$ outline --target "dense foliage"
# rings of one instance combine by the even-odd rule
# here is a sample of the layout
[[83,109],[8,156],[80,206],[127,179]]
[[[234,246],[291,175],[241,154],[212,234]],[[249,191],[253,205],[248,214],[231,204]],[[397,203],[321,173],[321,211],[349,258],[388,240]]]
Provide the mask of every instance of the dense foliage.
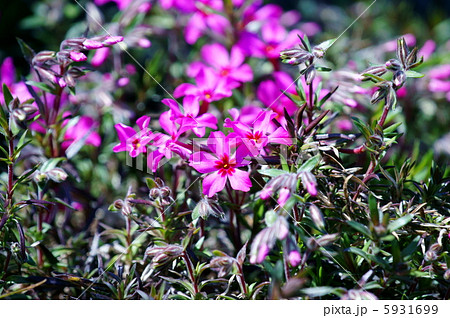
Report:
[[[32,32],[2,53],[0,111],[1,152],[0,239],[0,299],[448,299],[450,294],[450,209],[449,156],[450,48],[448,20],[439,16],[432,23],[414,13],[406,4],[360,2],[345,9],[308,1],[293,10],[258,0],[125,0],[65,1],[48,0],[35,2],[29,15],[18,20],[18,28]],[[404,27],[395,25],[406,9],[410,11]]]

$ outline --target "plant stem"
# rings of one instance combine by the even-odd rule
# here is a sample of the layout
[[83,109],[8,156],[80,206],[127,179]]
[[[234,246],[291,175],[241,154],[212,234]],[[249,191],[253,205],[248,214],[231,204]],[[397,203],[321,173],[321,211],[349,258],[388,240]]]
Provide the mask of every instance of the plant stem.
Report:
[[314,108],[313,101],[313,85],[312,83],[308,85],[309,91],[309,93],[308,100],[309,98],[307,111],[308,119],[308,124],[310,124],[312,122],[313,118],[313,112]]
[[191,281],[193,285],[194,289],[195,295],[192,296],[196,297],[194,296],[199,293],[198,285],[195,278],[193,267],[193,265],[189,257],[185,251],[182,256],[186,264],[188,273]]

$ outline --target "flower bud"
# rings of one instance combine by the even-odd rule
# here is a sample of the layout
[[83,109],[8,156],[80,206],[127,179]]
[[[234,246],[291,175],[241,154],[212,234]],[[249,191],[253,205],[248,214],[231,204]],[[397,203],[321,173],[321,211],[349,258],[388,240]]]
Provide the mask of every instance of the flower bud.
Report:
[[37,183],[44,182],[42,181],[47,181],[48,179],[48,177],[46,173],[43,173],[39,171],[35,171],[37,172],[33,175],[33,180]]
[[41,51],[33,57],[32,62],[33,65],[38,64],[42,64],[51,60],[53,60],[55,56],[55,52],[53,51]]
[[280,206],[284,206],[288,200],[291,196],[291,193],[289,189],[285,187],[283,187],[279,192],[279,196],[277,202]]
[[63,169],[59,168],[54,168],[46,172],[48,177],[55,182],[59,183],[65,181],[68,176],[67,174]]
[[301,173],[301,177],[302,183],[304,187],[311,196],[316,196],[317,194],[317,190],[316,185],[317,187],[317,181],[315,177],[312,173],[308,171],[305,171]]
[[444,274],[443,277],[446,281],[450,281],[450,269],[447,269]]
[[381,100],[386,97],[387,94],[386,89],[382,88],[380,88],[374,93],[371,99],[371,104],[375,104]]
[[124,39],[124,37],[122,36],[107,36],[105,40],[103,42],[104,45],[112,45],[123,41]]
[[115,209],[120,210],[123,208],[124,204],[123,200],[119,199],[115,201],[114,202],[113,204]]
[[23,109],[17,108],[12,111],[12,117],[18,122],[24,121],[25,120],[27,115],[25,111]]
[[406,79],[406,73],[400,70],[395,73],[393,78],[393,82],[396,87],[402,87]]
[[161,194],[159,189],[157,188],[152,188],[151,190],[150,188],[149,195],[150,199],[157,199],[160,195]]
[[37,66],[35,66],[36,71],[43,77],[53,83],[56,83],[57,81],[55,74],[56,74],[54,71]]
[[312,52],[316,58],[321,59],[325,54],[325,50],[322,48],[318,46],[317,46],[313,48]]
[[294,267],[295,267],[299,265],[301,261],[301,257],[300,253],[296,250],[293,250],[289,252],[288,259],[290,265]]
[[104,45],[103,43],[95,40],[89,39],[87,39],[82,43],[84,48],[88,50],[94,49],[98,49],[103,47]]
[[86,55],[84,53],[75,51],[73,51],[69,53],[70,58],[74,61],[77,62],[86,61],[87,59]]
[[308,68],[305,73],[305,80],[307,85],[310,85],[314,79],[316,75],[316,70],[314,66],[313,65],[309,67]]
[[378,76],[381,76],[387,72],[385,65],[376,65],[378,66],[373,66],[368,68],[362,72],[362,76],[363,76],[362,80],[366,80],[371,79],[368,77],[364,77],[363,74],[370,74]]
[[398,70],[402,68],[401,64],[398,60],[394,59],[391,59],[385,63],[386,68],[392,70]]
[[325,226],[325,223],[324,218],[320,210],[316,205],[312,204],[311,205],[309,209],[310,213],[310,216],[313,222],[317,227],[318,228],[322,230]]

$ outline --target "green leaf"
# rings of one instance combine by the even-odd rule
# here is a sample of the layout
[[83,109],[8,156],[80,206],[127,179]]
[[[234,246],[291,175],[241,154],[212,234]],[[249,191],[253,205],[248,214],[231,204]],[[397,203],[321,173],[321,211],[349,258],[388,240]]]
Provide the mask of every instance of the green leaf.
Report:
[[402,122],[398,122],[384,129],[383,132],[385,134],[394,132],[401,124],[402,126]]
[[312,157],[302,164],[298,171],[304,171],[308,172],[312,170],[317,166],[321,159],[321,158],[320,154],[316,155],[317,156]]
[[316,297],[320,297],[325,296],[331,294],[335,294],[339,292],[341,288],[337,288],[328,286],[321,286],[319,287],[315,287],[305,288],[301,289],[301,292],[307,295],[307,296],[315,298]]
[[44,163],[43,164],[40,170],[42,171],[40,172],[46,172],[54,168],[61,162],[66,160],[67,159],[63,157],[60,157],[56,158],[52,158],[48,160]]
[[347,224],[362,234],[369,238],[372,238],[372,234],[367,226],[352,220],[348,221],[347,220]]
[[405,72],[407,77],[410,78],[421,78],[425,76],[424,74],[411,70],[409,70]]
[[257,171],[263,175],[265,175],[271,177],[276,177],[281,175],[286,174],[286,171],[278,169],[261,169]]
[[383,82],[386,80],[381,77],[373,74],[367,73],[362,74],[363,77],[367,77],[368,78],[374,82],[376,83]]
[[369,206],[370,214],[372,222],[376,225],[378,225],[380,220],[379,211],[377,205],[377,200],[373,194],[371,192],[369,195]]
[[30,65],[32,64],[32,60],[35,55],[35,53],[33,49],[25,43],[22,39],[18,38],[16,38],[18,42],[25,59]]
[[324,72],[328,72],[332,71],[332,69],[327,67],[321,66],[315,66],[315,68],[317,71]]
[[200,211],[200,206],[198,203],[193,210],[191,216],[193,220],[197,220],[200,216],[199,209]]
[[363,135],[367,141],[372,134],[368,127],[367,127],[365,123],[362,122],[359,118],[355,117],[351,117],[355,126],[356,126]]
[[[5,105],[5,106],[9,105],[12,100],[14,99],[9,89],[6,84],[3,84],[2,90],[3,88],[3,94]],[[3,109],[2,110],[3,112]],[[6,119],[6,116],[5,117]]]
[[26,81],[25,84],[36,87],[42,90],[52,94],[55,94],[55,89],[44,83],[40,82],[33,81],[29,80],[31,81]]
[[389,233],[394,231],[404,226],[410,222],[413,218],[413,215],[409,214],[393,221],[387,226],[387,230]]
[[340,86],[336,86],[333,90],[328,93],[319,101],[318,106],[319,107],[321,107],[335,92],[338,88]]
[[334,38],[323,42],[316,46],[317,47],[318,47],[324,50],[325,51],[326,51],[333,45],[336,40],[336,38]]

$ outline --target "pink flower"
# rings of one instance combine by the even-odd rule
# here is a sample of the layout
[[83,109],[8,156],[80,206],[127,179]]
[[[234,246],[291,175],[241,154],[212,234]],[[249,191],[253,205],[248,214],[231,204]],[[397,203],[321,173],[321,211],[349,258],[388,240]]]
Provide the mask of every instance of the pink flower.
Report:
[[156,150],[148,154],[147,163],[148,166],[154,173],[160,165],[161,160],[164,156],[168,160],[172,158],[174,153],[184,159],[188,159],[191,153],[192,147],[183,143],[178,140],[182,134],[191,128],[191,126],[187,127],[181,126],[179,129],[173,120],[174,116],[171,110],[161,114],[159,120],[161,127],[168,135],[160,133],[155,133],[153,146],[157,148]]
[[[97,128],[98,124],[93,118],[86,116],[80,116],[80,117],[76,124],[68,127],[64,135],[64,140],[61,146],[62,149],[66,149],[72,144],[78,142],[82,139],[87,135],[87,136],[83,144],[87,144],[99,147],[101,143],[101,136],[93,129]],[[68,119],[63,122],[63,126],[66,126],[69,121]],[[63,118],[71,114],[68,112],[63,115]]]
[[279,196],[277,202],[280,206],[284,206],[288,200],[291,196],[291,192],[289,188],[283,187],[279,192]]
[[146,146],[154,139],[154,135],[148,128],[150,121],[150,117],[146,116],[141,116],[136,122],[140,129],[141,130],[137,132],[132,128],[121,123],[115,125],[116,130],[120,141],[113,149],[114,153],[115,152],[129,151],[130,157],[137,157],[140,153],[144,153],[147,151]]
[[188,96],[190,95],[198,97],[200,101],[204,101],[208,103],[222,99],[226,97],[230,97],[232,94],[231,90],[223,79],[217,77],[214,73],[210,68],[201,69],[196,77],[196,85],[185,83],[178,86],[175,90],[173,95],[176,99],[182,96]]
[[220,192],[224,188],[227,181],[229,181],[232,188],[238,190],[246,192],[250,190],[252,184],[249,177],[249,173],[238,168],[248,165],[249,161],[243,159],[246,154],[240,147],[233,154],[231,151],[232,141],[230,137],[224,135],[221,131],[212,132],[208,140],[208,144],[210,152],[202,151],[194,153],[191,157],[191,166],[201,173],[208,173],[203,182],[203,193],[211,198],[215,193]]
[[284,27],[275,19],[271,19],[261,27],[261,40],[256,34],[248,32],[243,32],[238,42],[238,46],[240,47],[249,55],[260,58],[267,58],[273,60],[278,60],[281,51],[293,47],[298,43],[298,39],[297,35],[303,35],[303,32],[299,30],[293,30],[288,33]]
[[259,116],[264,110],[264,109],[258,106],[251,105],[247,105],[239,109],[235,108],[229,109],[229,113],[233,120],[248,125],[253,125],[253,123],[261,116]]
[[435,50],[436,48],[436,43],[432,40],[427,40],[419,51],[418,54],[419,59],[422,55],[425,61],[429,59],[429,58]]
[[238,122],[232,121],[228,118],[225,121],[224,127],[233,128],[233,132],[240,136],[243,144],[247,149],[251,156],[257,156],[265,153],[264,148],[270,143],[276,143],[290,145],[292,142],[288,132],[283,127],[279,127],[275,130],[272,130],[270,124],[272,119],[276,117],[276,113],[269,111],[264,111],[254,123],[252,130],[249,125]]
[[225,35],[227,29],[230,25],[228,19],[221,15],[214,12],[221,12],[223,9],[223,0],[196,0],[196,12],[192,15],[185,28],[185,39],[187,43],[194,44],[202,35],[208,31],[216,33],[221,35]]
[[190,13],[195,11],[196,10],[195,1],[193,0],[159,0],[159,2],[162,8],[166,10],[173,8],[183,13]]
[[[28,90],[26,86],[23,82],[15,82],[15,68],[13,64],[13,59],[7,56],[1,65],[0,70],[0,87],[4,84],[8,87],[10,91],[13,96],[19,98],[20,102],[24,102],[32,98],[32,97]],[[0,99],[3,104],[3,93],[1,88],[0,90]]]
[[288,257],[289,264],[294,267],[295,267],[299,265],[301,261],[301,257],[300,253],[296,250],[293,250],[289,252]]
[[280,119],[284,119],[284,107],[291,116],[297,110],[298,106],[281,92],[285,91],[288,93],[295,93],[295,88],[296,84],[288,74],[281,72],[275,72],[273,75],[276,80],[268,80],[262,81],[258,87],[257,92],[257,97],[265,106],[270,108],[279,115],[277,119],[281,122]]
[[180,124],[180,127],[184,127],[182,132],[192,129],[195,134],[199,137],[203,137],[205,134],[205,129],[206,127],[214,129],[217,129],[217,118],[213,115],[209,113],[205,113],[199,116],[200,109],[199,98],[195,96],[189,95],[184,98],[183,103],[183,112],[180,110],[179,103],[174,100],[170,99],[165,99],[161,101],[170,108],[172,112],[171,120],[173,120]]
[[[227,80],[229,86],[236,87],[240,86],[239,82],[247,82],[253,80],[253,72],[249,65],[243,64],[245,57],[240,48],[234,46],[231,50],[231,56],[223,45],[217,43],[215,44],[204,45],[201,51],[202,59],[214,70],[217,77]],[[202,62],[194,62],[188,67],[187,72],[188,76],[192,77],[196,77],[200,71],[206,67]]]

